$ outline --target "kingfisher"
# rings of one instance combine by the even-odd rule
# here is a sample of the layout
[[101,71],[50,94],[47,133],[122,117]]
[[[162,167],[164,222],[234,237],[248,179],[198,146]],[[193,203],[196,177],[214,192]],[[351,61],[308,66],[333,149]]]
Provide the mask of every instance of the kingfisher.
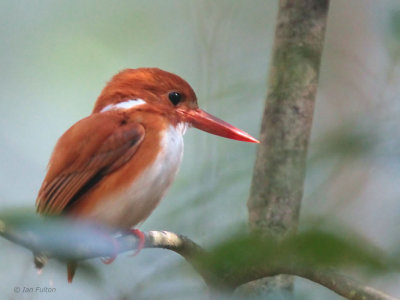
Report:
[[[194,127],[212,134],[236,140],[255,143],[260,142],[247,133],[208,113],[198,107],[196,94],[188,83],[179,76],[157,68],[124,69],[113,77],[102,91],[95,104],[92,113],[71,126],[59,139],[50,158],[46,175],[37,196],[36,205],[38,213],[44,215],[65,215],[75,218],[93,221],[120,230],[129,230],[145,220],[157,206],[177,174],[183,156],[183,137],[188,127]],[[68,263],[68,281],[71,282],[75,272],[76,264]],[[133,230],[142,240],[143,248],[143,236],[139,231]]]

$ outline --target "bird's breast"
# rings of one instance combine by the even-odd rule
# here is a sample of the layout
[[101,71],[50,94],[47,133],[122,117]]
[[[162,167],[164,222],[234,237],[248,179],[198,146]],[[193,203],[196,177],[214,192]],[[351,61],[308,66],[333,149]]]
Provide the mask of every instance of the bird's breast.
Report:
[[[85,213],[85,217],[92,217],[97,221],[114,227],[123,228],[128,228],[136,225],[147,218],[157,205],[171,184],[177,173],[182,159],[183,151],[183,135],[186,125],[177,125],[179,126],[168,125],[165,129],[158,133],[158,145],[151,146],[148,140],[143,142],[143,147],[140,147],[131,162],[128,162],[124,168],[117,170],[111,179],[121,182],[125,178],[121,178],[122,172],[126,172],[126,179],[133,173],[137,173],[133,179],[112,193],[101,193],[106,195],[101,201],[97,201],[95,205],[91,206],[91,209]],[[141,165],[141,158],[151,157],[151,151],[157,151],[156,157],[146,165]],[[137,168],[143,169],[139,173]]]

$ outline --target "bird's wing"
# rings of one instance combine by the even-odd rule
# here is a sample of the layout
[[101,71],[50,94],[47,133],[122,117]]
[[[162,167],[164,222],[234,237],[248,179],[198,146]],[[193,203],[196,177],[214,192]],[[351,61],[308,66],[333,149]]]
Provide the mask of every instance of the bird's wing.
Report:
[[145,135],[145,129],[139,122],[128,122],[124,115],[115,113],[101,113],[92,115],[76,123],[60,138],[55,148],[49,164],[48,172],[40,189],[36,203],[38,212],[42,214],[60,214],[69,206],[76,201],[100,181],[107,174],[117,169],[126,163],[134,154],[140,145]]

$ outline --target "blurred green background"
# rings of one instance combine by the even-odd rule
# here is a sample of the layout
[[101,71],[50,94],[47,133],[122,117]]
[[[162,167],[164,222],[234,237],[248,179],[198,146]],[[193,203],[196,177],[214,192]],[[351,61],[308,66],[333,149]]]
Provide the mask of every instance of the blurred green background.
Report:
[[[114,1],[62,0],[21,1],[1,0],[0,5],[0,109],[3,113],[0,119],[0,210],[18,207],[33,208],[36,195],[44,176],[47,162],[58,137],[76,121],[89,114],[98,94],[112,75],[124,68],[157,67],[176,73],[186,79],[196,91],[201,107],[257,137],[264,105],[267,77],[277,10],[277,1],[184,1]],[[301,221],[313,220],[315,225],[323,225],[328,218],[350,226],[383,249],[389,249],[398,244],[400,205],[399,115],[400,101],[400,4],[395,0],[332,0],[330,9],[313,130]],[[246,231],[247,213],[246,204],[256,150],[255,145],[226,140],[191,129],[185,135],[185,153],[180,172],[167,196],[156,210],[140,228],[144,230],[168,230],[187,235],[208,249],[232,233]],[[0,291],[10,299],[72,298],[91,299],[207,299],[206,289],[200,277],[176,254],[162,250],[145,250],[135,259],[122,254],[112,265],[104,266],[97,259],[91,263],[99,273],[97,279],[89,278],[78,270],[73,286],[67,284],[64,269],[51,262],[39,277],[34,269],[31,253],[0,238],[2,268]],[[313,283],[298,278],[296,282],[296,299],[341,299],[337,295]],[[400,275],[366,279],[370,285],[400,297]],[[54,286],[57,294],[14,294],[14,286]]]

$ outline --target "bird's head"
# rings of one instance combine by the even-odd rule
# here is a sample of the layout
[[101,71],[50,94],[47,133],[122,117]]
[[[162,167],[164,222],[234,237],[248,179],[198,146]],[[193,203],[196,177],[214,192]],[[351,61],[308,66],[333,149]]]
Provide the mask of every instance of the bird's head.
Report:
[[198,107],[196,94],[188,83],[180,77],[176,75],[157,68],[139,68],[137,69],[126,69],[115,75],[106,86],[97,100],[94,108],[93,113],[103,112],[108,110],[121,109],[129,109],[139,105],[145,105],[148,109],[163,113],[167,115],[178,123],[187,123],[188,125],[213,134],[228,138],[242,141],[258,143],[259,141],[254,138],[247,133],[208,113]]

